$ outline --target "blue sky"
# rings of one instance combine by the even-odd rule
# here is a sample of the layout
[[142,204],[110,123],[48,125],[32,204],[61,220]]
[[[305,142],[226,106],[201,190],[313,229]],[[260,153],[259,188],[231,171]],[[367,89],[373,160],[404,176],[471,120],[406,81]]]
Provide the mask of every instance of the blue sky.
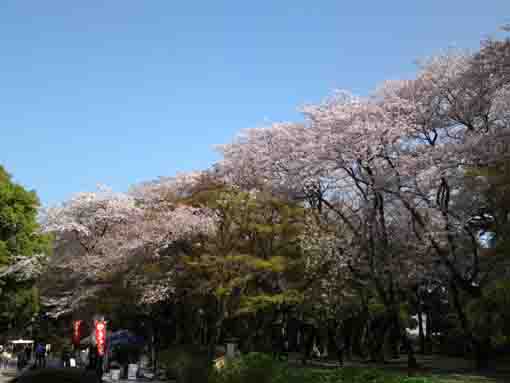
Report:
[[89,0],[85,1],[51,0],[1,0],[0,8],[0,162],[22,184],[37,191],[44,204],[53,204],[68,198],[75,192],[94,190],[98,183],[106,184],[121,192],[134,183],[189,170],[206,168],[218,158],[211,145],[230,141],[239,129],[259,126],[268,121],[300,120],[298,109],[303,104],[320,101],[336,89],[348,89],[358,94],[366,94],[383,80],[413,76],[416,60],[439,52],[447,47],[475,48],[483,37],[497,35],[498,27],[510,21],[510,3],[506,0],[468,0],[306,1],[294,0],[224,1]]

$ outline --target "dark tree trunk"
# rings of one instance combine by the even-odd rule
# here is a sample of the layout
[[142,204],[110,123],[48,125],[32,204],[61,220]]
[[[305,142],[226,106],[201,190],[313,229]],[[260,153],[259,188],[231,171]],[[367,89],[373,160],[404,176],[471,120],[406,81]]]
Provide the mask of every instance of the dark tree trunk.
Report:
[[421,354],[425,354],[425,337],[424,330],[422,313],[421,308],[420,308],[417,315],[418,317],[419,340],[420,342],[420,352]]
[[399,351],[400,343],[400,332],[398,327],[397,326],[393,326],[391,332],[391,338],[390,340],[391,344],[390,343],[391,350],[391,355],[392,359],[398,359],[400,356],[400,349]]
[[432,333],[433,331],[433,319],[430,310],[427,310],[426,315],[426,321],[425,334],[426,332],[425,339],[425,349],[426,353],[433,353]]
[[410,340],[405,327],[400,319],[400,315],[399,311],[396,307],[393,313],[393,322],[400,334],[401,339],[404,346],[406,350],[408,359],[408,369],[417,369],[418,365],[415,355],[413,346],[411,340]]
[[369,336],[370,338],[368,345],[369,349],[370,362],[374,362],[381,363],[385,362],[385,357],[384,348],[387,331],[391,329],[391,324],[385,319],[380,319],[373,322],[373,326],[370,326],[369,330],[370,332]]
[[481,341],[475,341],[473,345],[474,346],[474,350],[476,366],[477,370],[484,370],[489,368],[489,364],[491,355],[491,345],[489,339]]
[[402,337],[403,342],[407,352],[408,358],[408,368],[411,369],[416,369],[418,366],[418,364],[415,356],[413,347],[411,342],[404,329]]
[[452,282],[451,288],[454,304],[463,329],[466,336],[469,340],[473,348],[476,365],[477,370],[482,370],[488,368],[490,359],[491,345],[490,337],[488,336],[480,340],[475,337],[471,329],[466,315],[463,309],[459,292],[456,285]]
[[344,336],[345,343],[344,352],[344,358],[349,360],[352,359],[353,339],[353,329],[352,320],[348,320],[345,324],[344,327],[345,331]]

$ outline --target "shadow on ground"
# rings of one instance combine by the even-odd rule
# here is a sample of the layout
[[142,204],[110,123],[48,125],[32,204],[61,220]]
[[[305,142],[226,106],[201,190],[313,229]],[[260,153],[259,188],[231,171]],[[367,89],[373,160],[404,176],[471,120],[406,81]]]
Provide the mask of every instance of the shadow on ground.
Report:
[[[473,361],[460,358],[449,357],[442,355],[417,355],[417,360],[420,367],[418,369],[410,371],[407,367],[407,358],[403,357],[383,363],[377,363],[365,362],[358,360],[346,361],[344,366],[361,367],[371,367],[400,373],[404,375],[419,376],[435,376],[440,378],[442,383],[456,383],[460,382],[487,383],[510,383],[510,359],[506,359],[494,360],[490,369],[483,371],[476,371]],[[333,361],[316,360],[308,362],[307,367],[316,368],[337,368],[338,364]],[[300,360],[294,360],[290,363],[296,367],[302,367]]]
[[100,381],[94,372],[75,368],[50,368],[46,369],[36,369],[29,371],[13,381],[17,383],[99,383]]

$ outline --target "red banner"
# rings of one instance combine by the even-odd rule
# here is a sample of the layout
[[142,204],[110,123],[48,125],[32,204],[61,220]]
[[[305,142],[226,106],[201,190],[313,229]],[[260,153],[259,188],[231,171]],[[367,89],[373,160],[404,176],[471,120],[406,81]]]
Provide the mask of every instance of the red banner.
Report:
[[73,322],[73,343],[76,347],[77,346],[80,344],[81,336],[81,326],[82,320],[76,320],[74,321]]
[[95,335],[98,354],[103,357],[105,351],[106,331],[106,322],[104,321],[95,321]]

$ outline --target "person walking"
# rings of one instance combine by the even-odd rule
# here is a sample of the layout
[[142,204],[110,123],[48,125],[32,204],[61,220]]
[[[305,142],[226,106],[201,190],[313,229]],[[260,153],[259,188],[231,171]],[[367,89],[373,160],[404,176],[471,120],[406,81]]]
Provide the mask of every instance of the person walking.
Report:
[[88,369],[92,370],[96,370],[97,366],[97,351],[95,347],[91,346],[89,348],[89,362]]
[[46,358],[47,354],[46,349],[46,344],[41,344],[42,347],[41,352],[42,364],[43,368],[46,368]]
[[0,368],[5,368],[5,354],[4,347],[2,346],[0,346]]
[[6,348],[2,354],[2,365],[1,367],[5,369],[9,368],[10,359],[10,355]]
[[62,360],[64,368],[66,368],[70,367],[70,353],[68,349],[66,348],[65,348],[62,353]]
[[25,352],[22,348],[17,354],[17,369],[21,371],[24,367],[26,362],[25,359]]
[[46,364],[45,357],[46,349],[45,351],[45,347],[42,343],[38,343],[36,347],[36,367],[39,368],[44,368]]
[[25,349],[25,359],[27,364],[31,361],[32,351],[30,346],[26,346]]

